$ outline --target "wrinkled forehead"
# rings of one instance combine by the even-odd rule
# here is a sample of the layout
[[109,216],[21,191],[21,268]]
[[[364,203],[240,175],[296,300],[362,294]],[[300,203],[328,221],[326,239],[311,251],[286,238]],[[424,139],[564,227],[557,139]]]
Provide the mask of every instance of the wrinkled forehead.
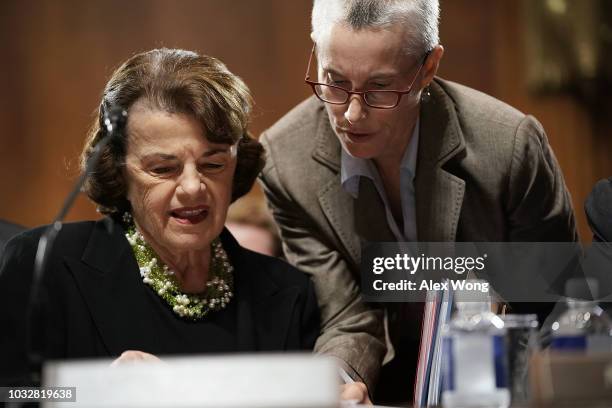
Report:
[[177,112],[170,112],[151,105],[146,99],[142,98],[130,106],[128,117],[127,130],[126,134],[128,146],[145,151],[163,148],[167,150],[179,150],[189,144],[196,144],[204,149],[230,149],[231,145],[227,143],[216,143],[208,138],[206,130],[195,115]]
[[173,96],[167,97],[154,94],[143,94],[128,107],[127,136],[128,141],[132,136],[130,132],[134,127],[134,116],[142,116],[147,114],[159,117],[166,116],[174,116],[186,118],[190,122],[198,129],[204,139],[211,143],[232,145],[238,143],[246,130],[241,127],[243,118],[239,118],[239,113],[232,109],[224,109],[222,104],[215,101],[204,101],[197,98],[185,103],[180,103],[172,100]]
[[405,38],[403,29],[397,25],[377,29],[367,28],[355,30],[342,24],[335,24],[327,34],[321,37],[317,45],[317,58],[319,62],[319,69],[325,71],[329,70],[342,73],[390,71],[399,73],[407,70],[412,64],[413,58],[405,53]]

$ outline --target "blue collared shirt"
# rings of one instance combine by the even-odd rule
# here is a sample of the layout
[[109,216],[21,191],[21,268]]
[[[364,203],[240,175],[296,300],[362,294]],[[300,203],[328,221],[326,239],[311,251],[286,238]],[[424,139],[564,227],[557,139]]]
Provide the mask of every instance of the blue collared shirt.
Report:
[[417,241],[416,216],[416,207],[414,181],[416,173],[416,166],[419,137],[419,120],[417,120],[411,139],[402,158],[400,169],[400,192],[403,223],[403,232],[399,227],[394,218],[389,203],[381,178],[372,160],[352,157],[342,149],[341,156],[341,187],[356,199],[359,193],[359,182],[361,177],[366,177],[372,180],[384,204],[388,226],[398,241]]

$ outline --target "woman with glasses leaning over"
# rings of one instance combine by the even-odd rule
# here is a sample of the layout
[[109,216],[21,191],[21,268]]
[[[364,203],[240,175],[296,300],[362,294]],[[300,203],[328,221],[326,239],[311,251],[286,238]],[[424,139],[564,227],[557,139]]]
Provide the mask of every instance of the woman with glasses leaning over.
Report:
[[[44,359],[103,357],[125,360],[156,360],[157,356],[192,353],[224,353],[242,351],[275,351],[311,349],[319,333],[319,315],[312,285],[308,277],[282,261],[242,249],[224,226],[229,204],[249,191],[263,164],[263,148],[247,132],[251,103],[250,90],[217,59],[183,50],[158,49],[133,56],[114,72],[104,91],[98,114],[81,155],[84,164],[104,134],[103,117],[110,108],[118,106],[128,112],[125,132],[109,141],[84,190],[108,219],[67,224],[59,234],[48,260],[41,291],[46,327],[35,327],[44,342]],[[8,243],[0,272],[0,374],[4,385],[21,381],[27,373],[27,305],[37,244],[44,228],[37,228],[21,234]]]

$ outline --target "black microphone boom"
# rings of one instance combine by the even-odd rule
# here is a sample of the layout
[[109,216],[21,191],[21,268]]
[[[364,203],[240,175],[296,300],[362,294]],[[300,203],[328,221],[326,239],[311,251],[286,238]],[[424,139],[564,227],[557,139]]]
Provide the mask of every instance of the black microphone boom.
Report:
[[79,194],[84,184],[95,168],[102,152],[106,146],[114,137],[118,137],[124,132],[127,121],[127,112],[120,107],[114,106],[105,112],[103,121],[104,129],[104,134],[94,147],[83,171],[64,202],[61,209],[50,225],[40,237],[35,259],[31,290],[28,305],[28,337],[29,341],[28,354],[28,360],[30,369],[31,381],[38,384],[40,369],[43,359],[43,350],[42,343],[45,336],[40,335],[37,340],[33,334],[37,327],[44,331],[44,310],[40,310],[41,290],[42,281],[48,257],[51,252],[55,239],[61,230],[63,221]]

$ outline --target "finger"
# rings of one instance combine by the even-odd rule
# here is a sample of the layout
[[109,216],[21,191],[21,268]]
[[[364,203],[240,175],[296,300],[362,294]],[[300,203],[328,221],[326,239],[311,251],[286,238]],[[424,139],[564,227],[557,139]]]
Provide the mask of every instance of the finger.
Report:
[[151,354],[136,350],[128,350],[123,352],[120,356],[111,363],[111,366],[115,366],[121,363],[139,361],[161,361],[159,358]]
[[355,400],[359,403],[369,402],[367,388],[364,383],[356,382],[357,383],[344,384],[341,389],[341,393],[340,398],[343,400]]

